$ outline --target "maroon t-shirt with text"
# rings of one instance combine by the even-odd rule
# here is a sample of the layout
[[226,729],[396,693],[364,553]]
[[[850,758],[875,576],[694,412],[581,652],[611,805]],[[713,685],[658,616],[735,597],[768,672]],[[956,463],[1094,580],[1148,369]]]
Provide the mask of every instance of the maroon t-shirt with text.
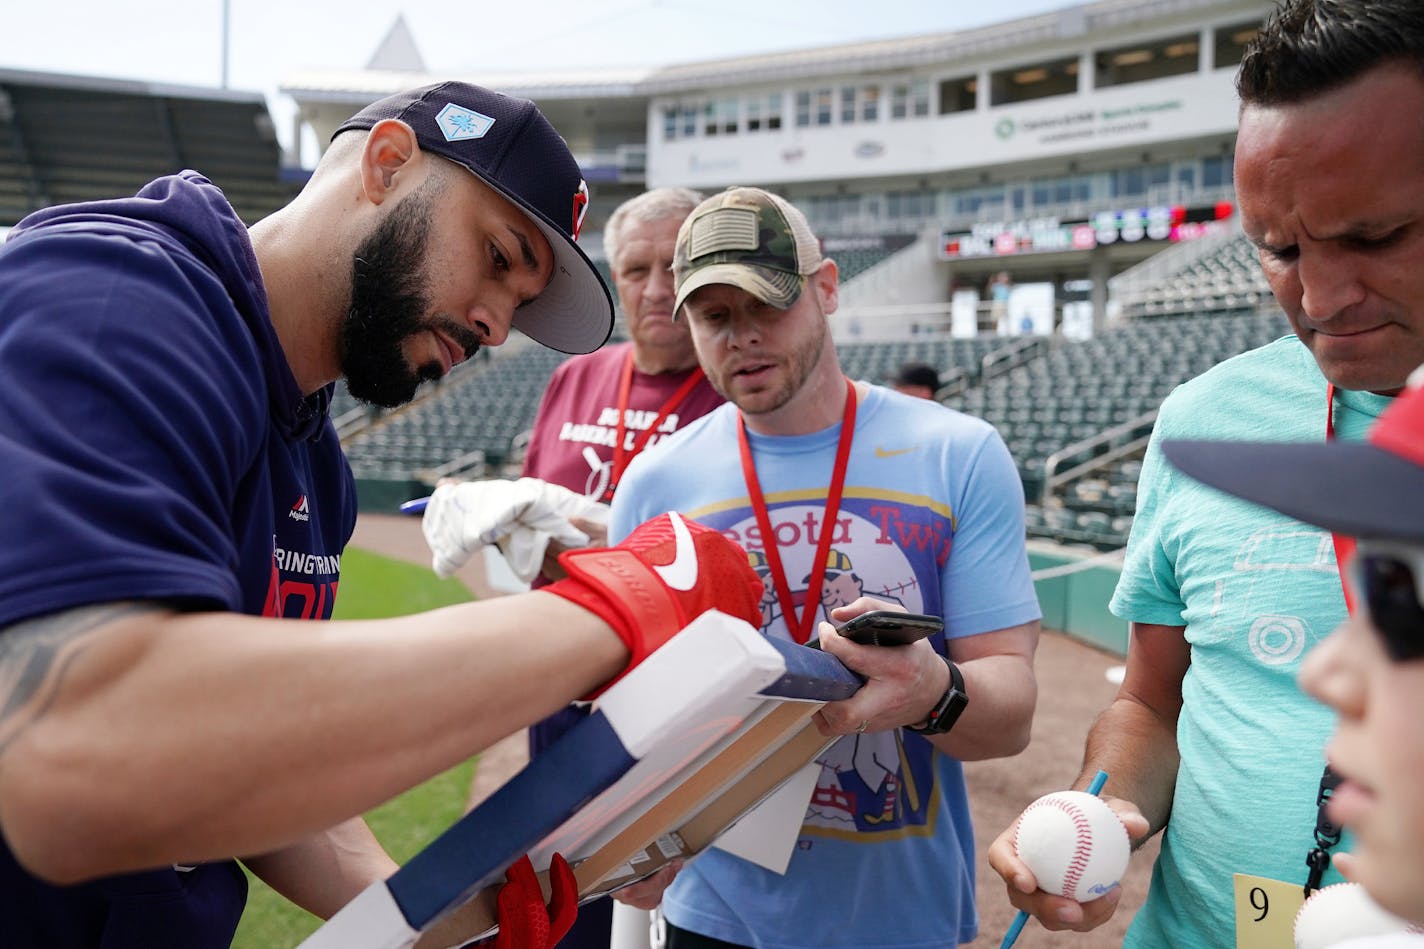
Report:
[[[632,344],[624,342],[564,361],[555,371],[541,401],[521,474],[553,483],[602,501],[611,476],[618,420],[619,387],[625,361]],[[650,375],[634,369],[629,395],[624,437],[626,459],[631,461],[633,445],[654,422],[665,402],[672,397],[693,370]],[[724,400],[704,378],[672,409],[642,447],[647,448],[720,405]]]

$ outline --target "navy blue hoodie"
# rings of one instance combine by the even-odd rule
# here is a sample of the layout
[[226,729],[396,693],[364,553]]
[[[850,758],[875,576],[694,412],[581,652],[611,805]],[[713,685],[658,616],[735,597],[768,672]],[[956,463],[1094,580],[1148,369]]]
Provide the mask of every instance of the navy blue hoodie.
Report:
[[[303,398],[278,342],[247,230],[218,189],[195,172],[155,180],[132,198],[50,208],[27,217],[0,247],[0,614],[0,631],[16,621],[90,603],[143,599],[246,614],[329,619],[338,585],[340,554],[355,524],[354,481],[326,412],[331,388]],[[60,888],[33,879],[0,845],[0,943],[7,947],[204,947],[229,946],[247,888],[237,865],[223,862],[181,872],[171,868]]]

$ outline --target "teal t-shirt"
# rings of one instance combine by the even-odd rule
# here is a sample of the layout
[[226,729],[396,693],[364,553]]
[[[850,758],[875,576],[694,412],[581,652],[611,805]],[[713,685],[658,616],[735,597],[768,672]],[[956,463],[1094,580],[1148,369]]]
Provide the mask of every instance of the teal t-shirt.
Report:
[[[1333,729],[1333,713],[1301,692],[1295,680],[1304,655],[1347,617],[1330,533],[1202,485],[1173,468],[1159,453],[1161,440],[1194,438],[1258,441],[1324,441],[1327,421],[1327,385],[1311,354],[1296,337],[1290,336],[1226,361],[1174,391],[1163,404],[1142,468],[1137,512],[1122,573],[1109,609],[1132,622],[1184,626],[1191,651],[1177,731],[1180,760],[1172,808],[1146,903],[1133,921],[1124,945],[1132,949],[1235,948],[1233,873],[1243,873],[1304,885],[1307,851],[1312,847],[1325,742]],[[1335,437],[1360,440],[1390,399],[1369,393],[1336,392]]]

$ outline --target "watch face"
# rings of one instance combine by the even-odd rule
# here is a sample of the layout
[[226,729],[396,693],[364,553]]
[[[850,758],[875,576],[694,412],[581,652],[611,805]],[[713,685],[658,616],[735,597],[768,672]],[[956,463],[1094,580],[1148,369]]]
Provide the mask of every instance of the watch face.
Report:
[[937,716],[937,725],[944,731],[948,731],[957,720],[960,715],[967,706],[968,702],[967,696],[956,689],[952,689],[948,697],[948,701],[943,710],[942,714]]
[[932,734],[940,734],[948,732],[967,705],[967,697],[952,686],[949,690],[934,711],[922,732]]

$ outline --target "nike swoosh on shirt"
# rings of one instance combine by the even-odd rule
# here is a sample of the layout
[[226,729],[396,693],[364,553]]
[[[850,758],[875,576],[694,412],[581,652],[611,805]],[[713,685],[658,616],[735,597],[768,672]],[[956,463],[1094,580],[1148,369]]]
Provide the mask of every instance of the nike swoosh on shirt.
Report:
[[668,512],[675,543],[674,560],[665,566],[654,565],[654,569],[670,588],[683,592],[689,591],[696,585],[698,577],[698,564],[696,552],[690,532],[679,514],[675,512]]
[[876,458],[890,458],[917,450],[919,445],[909,447],[900,449],[886,449],[880,446],[876,446],[875,451]]

